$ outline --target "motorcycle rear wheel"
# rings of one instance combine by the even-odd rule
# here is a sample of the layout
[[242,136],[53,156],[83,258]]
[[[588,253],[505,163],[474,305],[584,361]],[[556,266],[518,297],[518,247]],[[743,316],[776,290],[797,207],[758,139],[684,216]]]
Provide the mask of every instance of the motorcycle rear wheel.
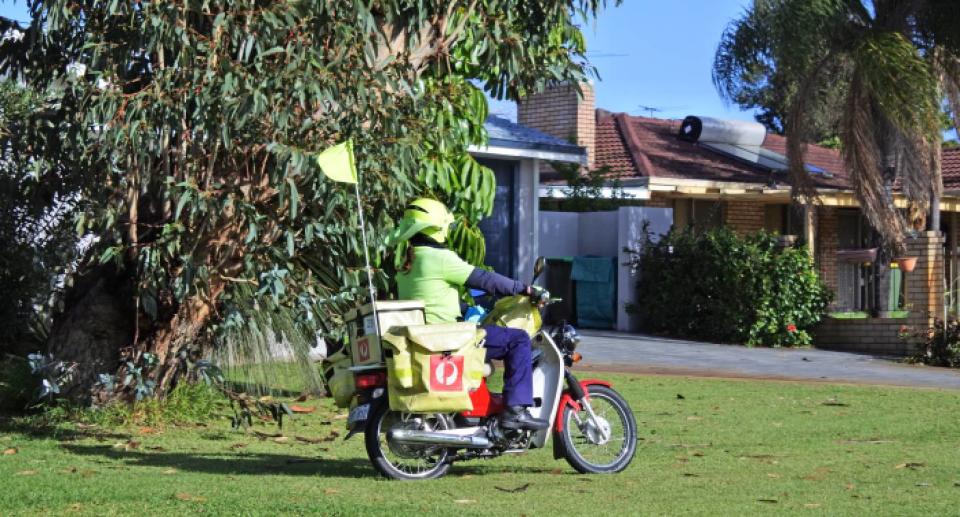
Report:
[[607,426],[610,435],[605,439],[592,422],[588,413],[582,407],[580,411],[571,406],[567,406],[562,414],[563,428],[558,437],[563,449],[563,454],[568,463],[580,473],[616,473],[625,469],[631,462],[636,452],[637,428],[635,418],[628,404],[619,393],[608,387],[597,385],[589,385],[588,390],[590,404],[598,418]]
[[372,406],[364,435],[365,445],[368,457],[377,471],[387,478],[398,480],[418,480],[440,478],[450,469],[450,450],[435,446],[407,446],[388,443],[387,433],[391,427],[398,426],[413,429],[422,429],[426,426],[430,426],[434,429],[448,429],[449,423],[445,415],[413,415],[391,411],[385,399]]

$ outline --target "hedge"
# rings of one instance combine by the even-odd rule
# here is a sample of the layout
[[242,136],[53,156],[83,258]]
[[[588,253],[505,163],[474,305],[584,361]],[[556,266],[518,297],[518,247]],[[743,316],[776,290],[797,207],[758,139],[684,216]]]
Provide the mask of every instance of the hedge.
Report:
[[629,309],[640,314],[644,330],[655,333],[715,342],[740,343],[750,346],[808,346],[812,340],[809,329],[820,320],[830,299],[829,291],[820,278],[809,254],[805,249],[781,246],[776,236],[765,232],[742,236],[724,228],[705,231],[684,230],[673,231],[656,241],[647,235],[638,250],[631,250],[631,264],[639,273],[637,304]]

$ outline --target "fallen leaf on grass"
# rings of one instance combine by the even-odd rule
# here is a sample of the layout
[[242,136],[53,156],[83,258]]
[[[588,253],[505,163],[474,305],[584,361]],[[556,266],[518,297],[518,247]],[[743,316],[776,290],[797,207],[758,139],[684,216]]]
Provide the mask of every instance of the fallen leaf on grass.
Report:
[[561,475],[563,472],[563,470],[559,468],[556,468],[552,470],[551,469],[550,474],[555,475]]
[[133,440],[129,440],[126,442],[118,442],[113,445],[113,448],[122,449],[129,451],[137,449],[140,447],[141,443]]
[[685,477],[699,477],[699,475],[694,473],[683,473],[682,475]]
[[776,479],[781,477],[780,474],[772,473],[767,473],[767,477],[771,478]]
[[840,401],[836,399],[831,398],[826,400],[821,403],[821,405],[828,406],[838,406],[845,407],[850,405],[848,404]]
[[207,501],[205,497],[191,495],[191,494],[183,492],[175,493],[175,498],[182,501],[203,502]]
[[253,431],[255,436],[257,436],[260,440],[264,440],[268,438],[273,438],[282,437],[282,434],[278,433],[274,434],[263,433],[258,431]]
[[159,446],[149,446],[145,448],[151,451],[160,452],[164,452],[167,450],[163,447]]
[[476,503],[476,500],[468,499],[458,499],[453,501],[457,504],[471,504]]
[[243,443],[235,443],[229,447],[229,449],[234,450],[247,447],[247,444]]
[[314,412],[316,408],[307,407],[295,405],[291,405],[290,408],[292,412],[297,413],[310,413]]
[[18,449],[14,447],[10,447],[12,448],[8,448],[3,451],[3,455],[14,455],[18,453]]
[[38,474],[38,470],[24,470],[22,471],[16,472],[15,475],[22,476],[29,476]]
[[302,394],[294,400],[297,402],[303,402],[307,400],[308,400],[309,396],[307,393],[302,393]]
[[69,468],[61,470],[60,472],[66,474],[71,474],[79,472],[77,471],[79,470],[75,467],[69,467]]
[[139,434],[142,435],[154,434],[157,433],[157,429],[150,427],[140,427],[138,431]]
[[173,475],[178,473],[178,470],[173,468],[171,468],[164,470],[162,473],[166,475]]
[[925,463],[917,462],[907,462],[896,465],[895,468],[897,469],[910,468],[908,469],[916,470],[920,468],[925,467]]
[[283,444],[288,443],[289,439],[285,436],[280,436],[273,438],[274,443]]
[[692,453],[692,456],[697,457],[704,457],[704,453],[700,451],[696,451]]
[[493,487],[498,490],[503,492],[512,493],[525,492],[529,487],[531,483],[527,483],[520,486],[513,488],[506,488],[498,486]]
[[81,430],[86,430],[93,429],[99,427],[98,424],[90,424],[78,423],[77,422],[76,427]]
[[920,483],[916,483],[916,485],[914,486],[921,487],[930,487],[931,485],[930,483],[922,482]]
[[295,440],[303,443],[310,444],[314,444],[323,443],[325,440],[321,438],[312,438],[300,436],[294,436]]
[[757,499],[758,502],[769,503],[776,503],[780,502],[776,499],[762,498],[761,499]]

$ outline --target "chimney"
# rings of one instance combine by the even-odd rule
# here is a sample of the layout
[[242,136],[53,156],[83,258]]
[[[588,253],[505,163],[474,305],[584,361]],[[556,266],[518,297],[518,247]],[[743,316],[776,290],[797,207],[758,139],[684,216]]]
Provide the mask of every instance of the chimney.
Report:
[[595,109],[595,96],[592,84],[582,82],[580,86],[583,94],[582,99],[575,87],[569,84],[550,87],[539,93],[528,96],[518,102],[517,113],[518,123],[554,136],[577,144],[586,148],[588,155],[588,167],[592,168],[594,163],[596,122]]

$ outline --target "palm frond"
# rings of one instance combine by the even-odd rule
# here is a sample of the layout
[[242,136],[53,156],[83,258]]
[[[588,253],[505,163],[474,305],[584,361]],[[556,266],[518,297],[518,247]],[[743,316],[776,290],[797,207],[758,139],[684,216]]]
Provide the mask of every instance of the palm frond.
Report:
[[841,139],[844,143],[842,154],[846,166],[850,173],[855,192],[865,216],[872,227],[879,233],[885,249],[898,253],[904,249],[903,239],[904,229],[902,218],[892,202],[891,194],[886,188],[892,188],[892,182],[885,178],[883,168],[882,127],[888,124],[882,117],[874,105],[872,93],[859,70],[854,75],[848,95],[841,126]]

